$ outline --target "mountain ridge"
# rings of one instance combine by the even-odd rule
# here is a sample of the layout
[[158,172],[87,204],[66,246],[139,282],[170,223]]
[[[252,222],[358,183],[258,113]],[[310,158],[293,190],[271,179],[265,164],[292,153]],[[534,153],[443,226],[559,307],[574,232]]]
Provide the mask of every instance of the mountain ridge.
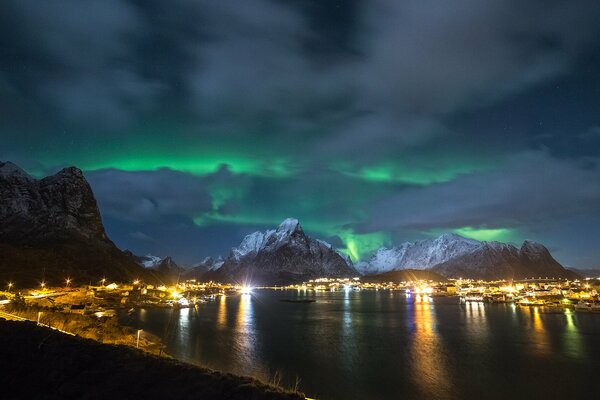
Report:
[[228,281],[257,284],[286,284],[321,277],[349,277],[356,276],[357,272],[352,265],[329,244],[320,240],[312,238],[306,235],[298,220],[293,218],[287,218],[276,229],[263,232],[255,232],[245,236],[239,246],[232,248],[229,255],[218,269],[207,272],[205,277],[213,280]]
[[18,286],[36,286],[44,279],[50,284],[62,284],[67,277],[80,282],[95,282],[103,278],[122,282],[140,279],[156,282],[160,276],[137,265],[132,257],[121,251],[107,236],[94,194],[82,171],[75,167],[64,168],[55,174],[36,180],[15,164],[8,162],[0,162],[0,245],[0,279],[13,281]]
[[541,244],[526,239],[519,249],[511,244],[494,241],[479,241],[463,237],[453,233],[448,233],[434,239],[427,239],[414,242],[406,242],[391,248],[379,248],[368,261],[357,264],[359,271],[366,275],[373,275],[407,269],[430,270],[449,278],[498,279],[520,279],[528,277],[543,277],[574,278],[575,274],[566,269],[552,257],[547,248]]

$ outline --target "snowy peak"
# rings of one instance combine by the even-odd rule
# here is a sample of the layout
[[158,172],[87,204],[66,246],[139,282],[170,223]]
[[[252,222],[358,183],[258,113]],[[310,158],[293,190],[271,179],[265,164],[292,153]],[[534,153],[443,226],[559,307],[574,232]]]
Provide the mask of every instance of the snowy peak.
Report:
[[138,257],[139,264],[146,268],[154,268],[158,266],[164,260],[158,256],[154,256],[150,254],[146,254],[148,255]]
[[465,252],[471,251],[482,244],[478,241],[470,239],[452,233],[442,235],[435,239],[427,239],[414,242],[406,242],[398,246],[390,248],[381,247],[366,263],[360,263],[360,270],[365,274],[376,274],[395,270],[410,269],[426,269],[443,262]]
[[393,248],[381,248],[373,255],[369,261],[358,264],[359,270],[365,274],[378,274],[391,271],[409,269],[430,269],[447,277],[459,277],[483,279],[507,279],[539,276],[566,277],[570,274],[552,257],[546,247],[538,243],[525,241],[520,249],[510,244],[494,241],[485,241],[481,242],[454,234],[445,234],[435,239],[422,240],[412,243],[408,242]]
[[254,282],[271,283],[288,283],[318,277],[347,276],[355,276],[356,272],[348,258],[341,255],[329,243],[307,236],[303,230],[298,220],[294,218],[287,218],[274,230],[269,230],[265,232],[255,232],[246,236],[238,247],[232,248],[230,255],[224,262],[222,267],[214,271],[212,278],[223,281],[242,281],[250,279]]
[[525,240],[522,245],[519,251],[521,256],[526,258],[532,261],[541,259],[546,258],[550,256],[548,249],[543,245],[539,243],[530,241],[529,240]]
[[266,234],[258,231],[245,236],[244,238],[238,247],[232,248],[231,252],[232,256],[238,259],[246,255],[251,253],[256,252],[263,246],[265,235]]
[[273,250],[283,245],[291,243],[306,243],[308,239],[303,230],[298,220],[293,218],[288,218],[280,224],[276,230],[268,230],[264,232],[257,231],[246,236],[238,247],[232,248],[231,255],[237,260],[248,255],[259,252],[262,249],[268,248]]
[[277,235],[282,236],[289,236],[295,233],[304,233],[300,225],[298,220],[294,218],[287,218],[280,224],[276,231]]

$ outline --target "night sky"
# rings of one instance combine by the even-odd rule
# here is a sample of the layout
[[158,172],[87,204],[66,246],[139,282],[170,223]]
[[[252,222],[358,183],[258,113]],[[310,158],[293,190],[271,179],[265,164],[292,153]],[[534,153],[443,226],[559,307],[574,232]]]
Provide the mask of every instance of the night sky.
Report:
[[38,178],[70,164],[83,169],[97,197],[109,235],[119,246],[141,254],[171,255],[182,264],[197,262],[207,255],[224,255],[248,233],[273,227],[288,216],[298,217],[307,232],[341,248],[357,261],[381,246],[453,232],[478,239],[519,243],[526,238],[543,242],[566,267],[600,267],[600,1],[369,0],[119,1],[40,1],[14,0],[0,4],[0,161],[13,161]]

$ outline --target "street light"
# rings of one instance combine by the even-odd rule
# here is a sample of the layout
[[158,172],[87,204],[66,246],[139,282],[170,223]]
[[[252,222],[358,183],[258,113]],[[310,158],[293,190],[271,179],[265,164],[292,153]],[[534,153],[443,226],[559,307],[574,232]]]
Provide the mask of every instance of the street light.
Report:
[[139,280],[135,280],[133,283],[135,285],[137,285],[141,282]]
[[14,283],[10,282],[8,284],[8,289],[9,293],[11,289],[12,288],[13,284]]
[[65,281],[66,283],[66,285],[68,288],[71,282],[71,279],[69,278],[68,277]]
[[104,286],[106,281],[106,278],[102,278],[101,280],[102,286]]
[[142,331],[142,329],[138,329],[140,330],[137,330],[137,335],[136,348],[139,348],[139,345],[140,335]]
[[40,285],[42,289],[44,289],[46,285],[45,282],[42,281]]

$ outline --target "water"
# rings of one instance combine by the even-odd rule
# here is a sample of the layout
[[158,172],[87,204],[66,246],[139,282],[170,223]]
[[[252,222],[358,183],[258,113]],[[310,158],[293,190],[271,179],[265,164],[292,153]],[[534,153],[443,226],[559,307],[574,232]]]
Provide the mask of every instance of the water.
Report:
[[[503,399],[571,398],[582,394],[592,395],[600,365],[600,314],[560,313],[545,313],[542,308],[521,308],[508,304],[460,304],[457,298],[408,298],[399,292],[381,291],[303,293],[294,291],[277,291],[261,290],[249,295],[228,297],[193,308],[180,310],[162,309],[137,310],[132,316],[121,316],[123,322],[165,338],[168,353],[181,360],[236,374],[250,375],[266,380],[281,376],[283,386],[293,386],[298,376],[301,389],[309,395],[321,399]],[[291,298],[315,298],[318,302],[309,304],[287,303],[278,300]]]

